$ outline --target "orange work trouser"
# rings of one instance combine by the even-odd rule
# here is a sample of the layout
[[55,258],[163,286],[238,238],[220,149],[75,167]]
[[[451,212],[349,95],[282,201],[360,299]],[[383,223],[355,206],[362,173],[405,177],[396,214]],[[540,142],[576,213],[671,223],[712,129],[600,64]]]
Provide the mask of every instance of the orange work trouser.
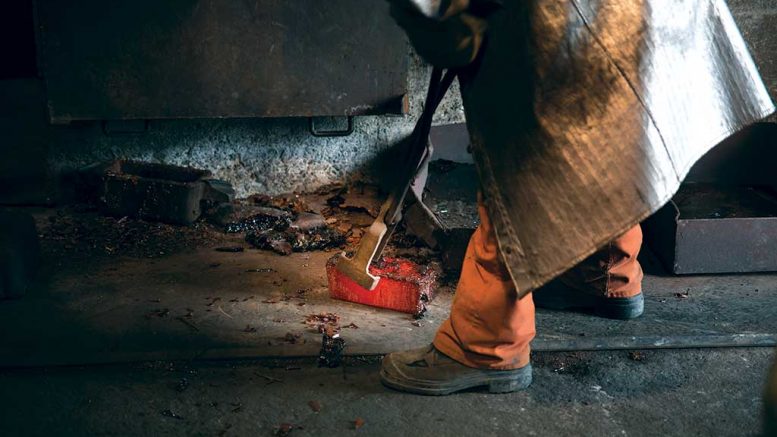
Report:
[[[496,369],[513,369],[522,367],[529,363],[529,344],[535,335],[535,311],[531,292],[520,299],[500,254],[494,230],[483,204],[479,202],[479,212],[481,223],[471,238],[466,253],[450,316],[439,329],[434,340],[434,346],[442,353],[465,365],[472,367]],[[598,293],[610,297],[630,297],[641,293],[642,270],[636,258],[642,242],[642,228],[638,225],[560,277],[565,284],[586,293]]]

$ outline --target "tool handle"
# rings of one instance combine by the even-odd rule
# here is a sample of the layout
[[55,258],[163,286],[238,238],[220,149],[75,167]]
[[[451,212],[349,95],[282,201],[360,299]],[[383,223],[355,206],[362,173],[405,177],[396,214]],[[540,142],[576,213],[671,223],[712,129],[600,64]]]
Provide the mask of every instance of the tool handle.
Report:
[[431,124],[434,112],[455,77],[455,73],[449,70],[443,78],[441,69],[434,67],[424,109],[408,141],[406,152],[401,168],[404,172],[404,177],[396,186],[382,206],[378,215],[370,227],[363,235],[360,244],[352,258],[341,256],[337,265],[337,269],[363,287],[370,290],[374,289],[380,279],[369,272],[369,267],[372,261],[381,254],[401,217],[401,207],[407,192],[425,156]]
[[423,160],[426,151],[434,113],[450,87],[457,74],[455,70],[448,70],[443,77],[442,68],[434,67],[432,73],[423,112],[419,118],[409,139],[404,158],[400,161],[402,169],[405,173],[393,191],[393,196],[389,196],[389,200],[394,200],[389,206],[385,218],[387,226],[396,225],[401,218],[401,208],[408,190]]
[[382,206],[375,223],[380,223],[385,229],[381,234],[378,245],[371,254],[370,261],[374,258],[380,256],[402,217],[401,210],[407,193],[425,157],[434,113],[450,87],[457,74],[454,70],[448,70],[443,77],[443,69],[434,67],[432,73],[423,112],[419,118],[409,139],[405,155],[401,165],[405,173]]

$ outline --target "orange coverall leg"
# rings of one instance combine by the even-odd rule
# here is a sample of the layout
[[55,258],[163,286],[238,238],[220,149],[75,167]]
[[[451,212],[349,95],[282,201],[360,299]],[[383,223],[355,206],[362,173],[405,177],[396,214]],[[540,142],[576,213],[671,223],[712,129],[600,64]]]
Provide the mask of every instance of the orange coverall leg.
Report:
[[[515,369],[528,365],[530,352],[529,342],[535,337],[535,311],[531,292],[519,300],[512,281],[500,255],[494,230],[483,204],[479,202],[480,225],[470,239],[449,318],[441,325],[434,340],[434,345],[440,352],[469,367],[496,369]],[[625,234],[562,276],[565,282],[572,280],[581,292],[603,293],[610,297],[631,297],[641,292],[642,271],[636,258],[642,242],[641,228],[637,225]]]

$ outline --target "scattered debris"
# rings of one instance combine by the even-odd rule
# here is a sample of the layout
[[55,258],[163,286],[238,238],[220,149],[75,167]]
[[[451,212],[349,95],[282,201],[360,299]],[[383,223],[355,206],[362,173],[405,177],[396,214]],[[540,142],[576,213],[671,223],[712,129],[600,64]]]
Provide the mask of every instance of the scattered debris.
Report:
[[355,329],[359,329],[359,327],[353,322],[348,325],[341,327],[344,328]]
[[628,354],[629,359],[640,362],[645,361],[647,357],[646,353],[642,351],[630,351]]
[[245,232],[245,240],[253,246],[263,250],[271,250],[282,255],[288,255],[294,252],[317,250],[342,246],[347,238],[343,234],[328,226],[327,219],[320,214],[311,212],[306,202],[297,194],[287,194],[274,197],[255,195],[246,200],[253,203],[237,203],[221,205],[209,213],[211,222],[223,226],[227,233]]
[[94,263],[97,258],[104,257],[112,258],[118,255],[133,258],[157,258],[166,254],[178,253],[201,247],[210,247],[224,243],[224,235],[203,222],[197,222],[190,226],[180,226],[161,223],[154,223],[132,218],[118,218],[99,215],[95,208],[86,209],[84,205],[61,207],[40,226],[41,247],[48,258],[61,260],[61,265],[71,265],[77,269],[82,262]]
[[327,221],[323,216],[319,214],[303,212],[298,215],[291,223],[289,227],[294,230],[301,231],[310,231],[322,228],[327,227]]
[[318,413],[321,411],[321,406],[319,402],[314,400],[312,400],[308,402],[308,406],[310,407],[313,412]]
[[286,234],[280,231],[274,230],[267,231],[256,233],[249,233],[246,237],[246,241],[250,244],[259,249],[266,250],[271,250],[281,255],[287,256],[293,252],[293,248],[287,239]]
[[285,210],[297,214],[311,210],[306,201],[297,193],[286,193],[272,197],[264,195],[256,195],[249,197],[256,204],[260,206],[266,206]]
[[345,341],[333,328],[329,327],[322,333],[322,345],[319,356],[318,365],[320,367],[336,368],[340,366],[342,362],[342,356],[345,346]]
[[[304,301],[306,297],[305,294],[310,290],[306,289],[300,289],[294,294],[284,293],[280,296],[273,296],[268,298],[261,301],[263,303],[273,304],[281,302],[288,302],[294,299],[298,299]],[[274,285],[280,286],[280,283],[273,282]],[[297,305],[304,305],[304,302],[301,302]]]
[[362,211],[366,212],[373,217],[377,217],[383,199],[377,186],[362,184],[355,184],[347,189],[336,194],[328,199],[328,204],[335,206],[348,211]]
[[365,422],[362,418],[356,418],[353,423],[354,429],[357,430],[364,426]]
[[290,228],[284,231],[279,231],[274,229],[255,233],[250,233],[246,235],[246,241],[250,244],[259,249],[266,250],[272,250],[277,253],[283,255],[289,255],[293,252],[302,252],[307,251],[322,250],[334,247],[340,247],[344,245],[346,240],[344,235],[334,229],[326,227],[303,231]]
[[438,253],[427,247],[421,246],[399,247],[393,239],[392,239],[386,252],[387,256],[394,258],[399,258],[411,261],[419,265],[432,267],[436,264],[434,260]]
[[557,354],[536,354],[532,356],[532,365],[536,368],[548,368],[555,373],[561,374],[581,376],[591,375],[592,371],[589,352],[581,352],[569,352]]
[[246,272],[261,273],[274,273],[277,271],[271,268],[253,268],[255,269],[250,269],[246,270]]
[[296,334],[291,332],[287,332],[285,336],[281,338],[281,341],[291,344],[303,344],[306,342],[304,338],[302,338],[302,334]]
[[184,378],[181,378],[178,382],[175,387],[175,390],[180,393],[185,391],[189,387],[189,383],[188,379]]
[[216,217],[212,218],[211,222],[224,226],[225,233],[256,232],[260,232],[272,229],[284,229],[288,227],[291,222],[291,215],[289,212],[274,208],[235,204],[224,204],[219,207]]
[[242,407],[242,403],[238,402],[239,403],[231,403],[231,406],[235,407],[231,410],[232,413],[236,413],[242,411],[243,405]]
[[306,318],[304,323],[309,326],[314,327],[317,332],[324,333],[330,328],[336,332],[339,331],[339,324],[340,316],[334,313],[321,313],[317,314],[309,314]]
[[279,379],[255,372],[254,373],[255,375],[262,378],[267,380],[268,382],[267,386],[268,385],[274,383],[280,383],[284,382],[280,379]]
[[217,302],[221,300],[222,300],[221,297],[207,297],[205,298],[210,300],[210,302],[206,304],[206,306],[211,307]]
[[411,322],[412,325],[417,327],[421,327],[422,326],[419,320],[415,320]]
[[288,436],[295,427],[293,424],[287,423],[282,423],[276,428],[275,433],[276,436]]
[[229,318],[233,318],[233,316],[225,312],[221,307],[222,306],[218,306],[217,308],[219,311],[220,312]]
[[194,323],[187,319],[191,317],[190,313],[185,316],[179,316],[175,318],[177,320],[183,323],[188,326],[195,331],[199,332],[199,329]]
[[173,419],[183,420],[184,418],[176,413],[169,409],[164,409],[166,410],[161,411],[161,414],[166,417],[175,418]]
[[244,247],[240,246],[224,246],[222,247],[217,247],[213,250],[220,252],[236,253],[240,252],[244,252]]
[[675,297],[682,299],[686,299],[689,298],[690,294],[690,290],[685,290],[687,291],[680,293],[682,292],[675,293]]
[[257,329],[256,328],[249,325],[245,325],[247,326],[243,329],[243,332],[250,333],[256,333],[257,331]]
[[346,240],[344,235],[335,229],[327,227],[323,227],[304,231],[295,231],[291,230],[286,233],[289,242],[294,252],[299,252],[323,250],[335,247],[342,247]]
[[165,308],[161,309],[156,309],[145,315],[145,318],[148,319],[155,317],[163,318],[169,315],[170,311],[169,309]]

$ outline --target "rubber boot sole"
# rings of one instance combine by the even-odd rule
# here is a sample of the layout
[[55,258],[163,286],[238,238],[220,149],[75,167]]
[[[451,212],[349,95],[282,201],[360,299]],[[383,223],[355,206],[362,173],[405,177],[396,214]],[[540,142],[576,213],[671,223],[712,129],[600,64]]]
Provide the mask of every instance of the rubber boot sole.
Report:
[[534,302],[537,307],[556,310],[580,310],[591,311],[598,316],[613,319],[627,320],[638,317],[644,313],[644,297],[642,293],[632,297],[624,298],[610,298],[599,296],[594,296],[575,290],[561,287],[547,290],[540,290],[534,293]]
[[532,372],[531,363],[519,369],[502,371],[496,370],[485,370],[457,377],[453,380],[444,382],[438,381],[427,381],[401,377],[394,373],[401,373],[397,370],[388,373],[385,369],[381,369],[380,376],[381,381],[385,386],[400,391],[423,395],[434,396],[449,395],[461,391],[479,387],[486,387],[489,393],[509,393],[524,389],[530,386],[532,381]]

